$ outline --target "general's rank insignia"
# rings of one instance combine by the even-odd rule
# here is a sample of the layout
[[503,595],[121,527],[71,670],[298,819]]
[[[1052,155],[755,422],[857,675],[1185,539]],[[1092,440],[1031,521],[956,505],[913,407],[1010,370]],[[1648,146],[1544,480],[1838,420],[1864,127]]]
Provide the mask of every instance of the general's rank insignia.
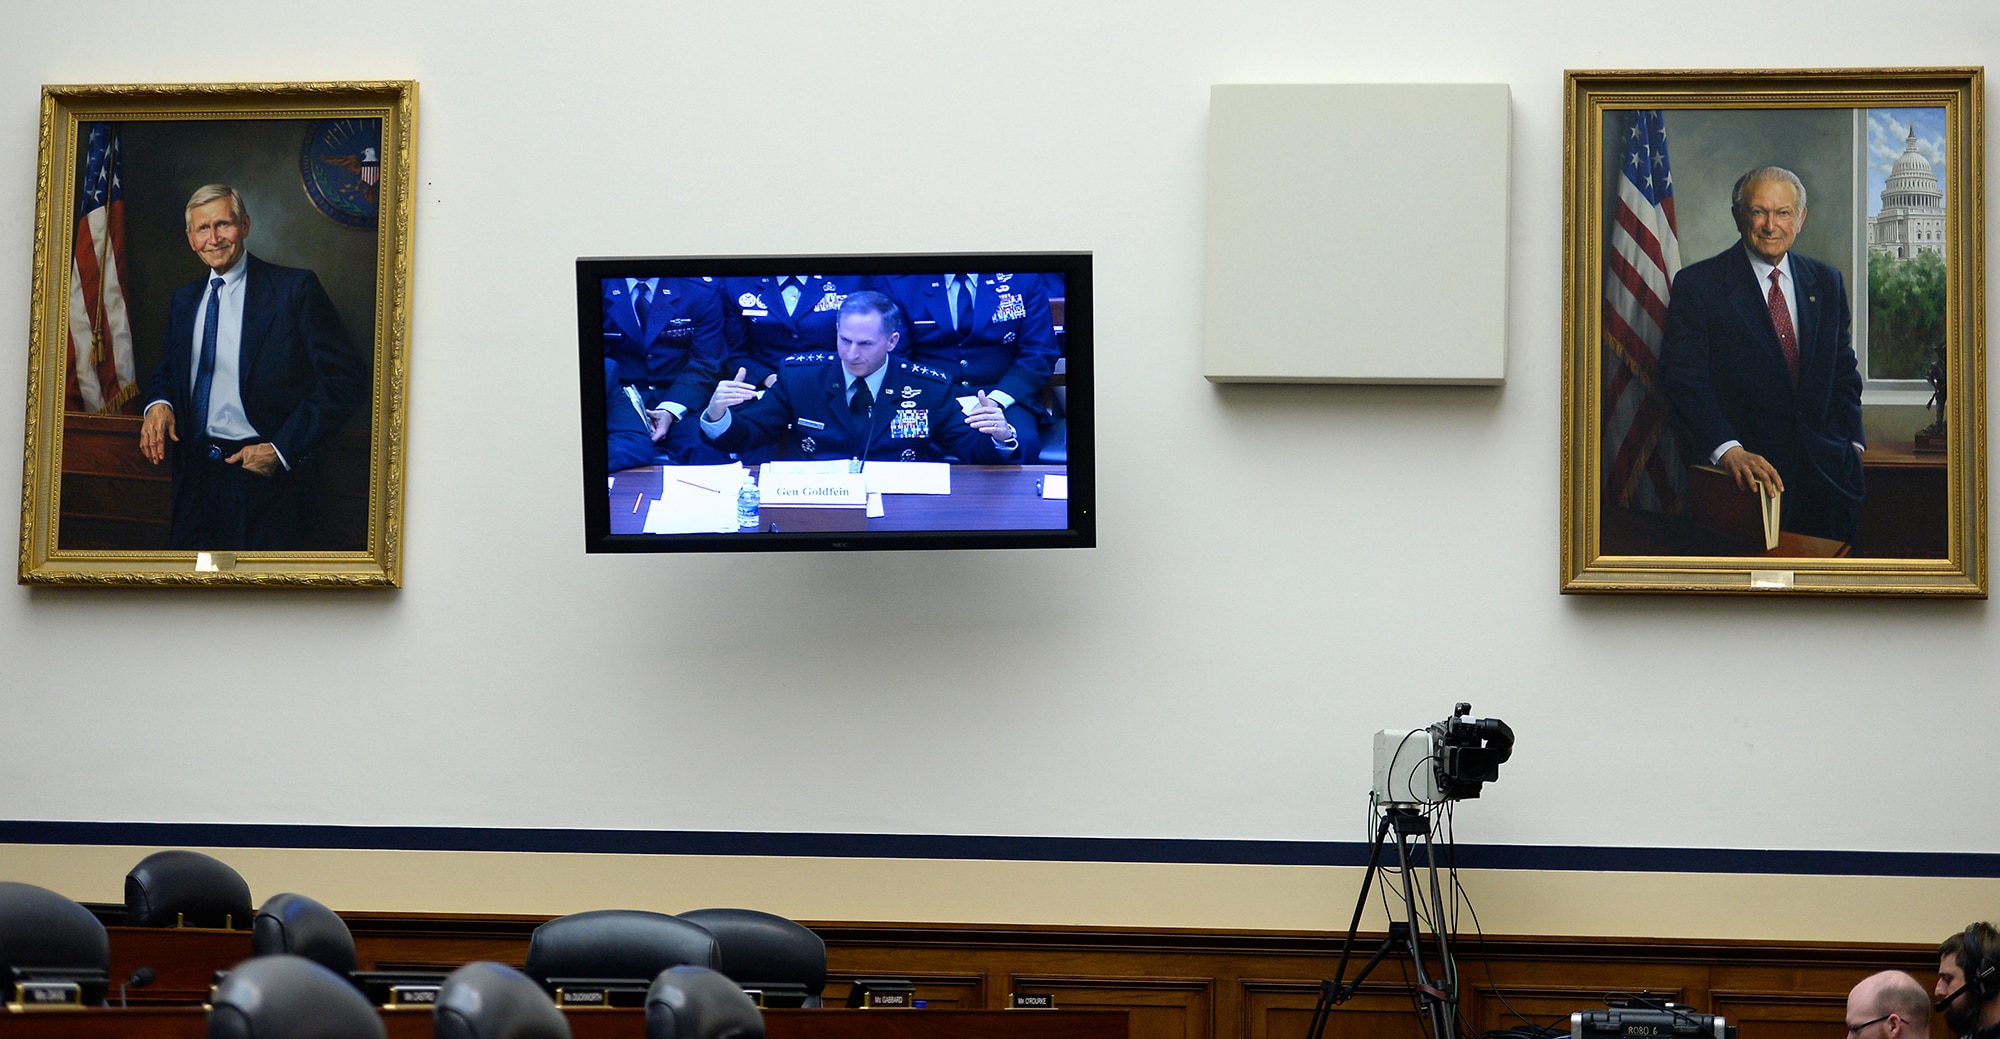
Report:
[[898,410],[890,424],[889,436],[893,439],[918,439],[927,438],[930,434],[929,410],[912,408],[908,410]]
[[817,445],[814,438],[809,436],[804,438],[800,441],[800,447],[803,452],[810,454],[816,451]]

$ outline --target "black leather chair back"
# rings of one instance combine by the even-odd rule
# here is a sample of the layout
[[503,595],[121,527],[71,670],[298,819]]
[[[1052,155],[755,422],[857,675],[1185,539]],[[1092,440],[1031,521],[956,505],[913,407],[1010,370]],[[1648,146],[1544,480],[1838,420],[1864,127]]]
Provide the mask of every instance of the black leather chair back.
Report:
[[241,875],[230,866],[206,854],[185,850],[167,850],[149,855],[132,868],[125,880],[126,925],[144,927],[171,927],[179,925],[210,928],[247,927],[252,919],[250,889]]
[[250,959],[234,967],[215,989],[206,1027],[206,1039],[386,1039],[386,1029],[380,1014],[350,981],[310,960],[294,955],[274,955]]
[[749,909],[711,908],[676,914],[679,918],[697,924],[715,935],[720,951],[720,971],[743,986],[754,987],[761,983],[782,983],[804,985],[808,996],[807,1007],[819,1007],[826,979],[827,957],[824,941],[810,929],[781,916]]
[[434,1010],[434,1036],[438,1039],[571,1039],[571,1029],[563,1013],[556,1008],[548,993],[528,976],[501,964],[479,960],[458,969],[447,977],[440,988]]
[[69,968],[109,972],[111,959],[108,935],[104,925],[83,906],[54,891],[24,883],[0,882],[0,989],[11,999],[14,967]]
[[646,1039],[763,1039],[765,1032],[761,1012],[736,983],[719,972],[703,968],[685,966],[672,968],[659,975],[648,992],[645,1015]]
[[326,906],[308,897],[293,893],[283,893],[268,899],[257,911],[252,924],[252,957],[289,954],[305,957],[343,976],[350,975],[357,969],[356,947],[349,928],[339,916]]
[[548,921],[534,930],[526,960],[526,974],[545,985],[553,978],[628,979],[643,983],[671,967],[689,965],[713,968],[720,962],[716,939],[703,928],[666,914],[633,910],[600,910],[575,914]]

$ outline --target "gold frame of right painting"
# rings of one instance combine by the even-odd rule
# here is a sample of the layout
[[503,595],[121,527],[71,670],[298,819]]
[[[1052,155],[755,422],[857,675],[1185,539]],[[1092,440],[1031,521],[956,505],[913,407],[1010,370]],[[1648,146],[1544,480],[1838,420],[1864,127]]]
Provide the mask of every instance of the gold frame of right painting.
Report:
[[[1565,74],[1561,590],[1566,593],[1632,592],[1986,597],[1987,575],[1982,68],[1941,69],[1570,71]],[[1722,262],[1731,249],[1753,256],[1741,178],[1764,165],[1801,170],[1792,182],[1807,194],[1790,256],[1807,257],[1801,288],[1806,364],[1792,359],[1791,395],[1766,389],[1763,369],[1785,372],[1771,313],[1707,321],[1737,299]],[[1715,481],[1702,467],[1727,463],[1731,440],[1718,439],[1703,402],[1718,397],[1759,430],[1731,438],[1743,447],[1793,459],[1795,482],[1781,520],[1746,534],[1736,520],[1740,497],[1707,497]],[[1870,178],[1933,175],[1907,194],[1876,187]],[[1739,331],[1762,319],[1771,363]],[[1654,185],[1643,172],[1650,161],[1663,174]],[[1827,315],[1852,314],[1846,331]],[[1702,275],[1678,277],[1700,262]]]

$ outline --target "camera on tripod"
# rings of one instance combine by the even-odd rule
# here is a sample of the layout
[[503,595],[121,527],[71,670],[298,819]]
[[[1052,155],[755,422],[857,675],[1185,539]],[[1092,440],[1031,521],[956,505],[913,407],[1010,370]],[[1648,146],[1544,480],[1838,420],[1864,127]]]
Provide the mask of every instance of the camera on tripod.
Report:
[[1425,805],[1480,796],[1484,783],[1497,780],[1500,765],[1509,759],[1515,738],[1511,728],[1501,719],[1468,717],[1472,705],[1460,701],[1449,718],[1422,729],[1401,731],[1383,730],[1374,735],[1373,791],[1378,804],[1401,805]]
[[[1421,729],[1378,732],[1374,738],[1373,808],[1377,819],[1369,859],[1333,978],[1324,980],[1307,1031],[1307,1039],[1321,1039],[1331,1010],[1352,998],[1375,967],[1397,953],[1407,956],[1412,986],[1428,1039],[1454,1039],[1459,987],[1456,962],[1450,949],[1456,924],[1455,902],[1448,908],[1441,884],[1433,840],[1434,806],[1479,795],[1484,784],[1497,779],[1499,766],[1511,756],[1515,735],[1501,720],[1470,718],[1470,703],[1458,703],[1448,719]],[[1386,936],[1350,984],[1344,980],[1372,883],[1381,876],[1389,922]],[[1425,962],[1423,924],[1429,922],[1439,973],[1434,977]],[[1420,868],[1428,882],[1427,890],[1416,883]],[[1385,850],[1394,852],[1393,864],[1384,864]]]

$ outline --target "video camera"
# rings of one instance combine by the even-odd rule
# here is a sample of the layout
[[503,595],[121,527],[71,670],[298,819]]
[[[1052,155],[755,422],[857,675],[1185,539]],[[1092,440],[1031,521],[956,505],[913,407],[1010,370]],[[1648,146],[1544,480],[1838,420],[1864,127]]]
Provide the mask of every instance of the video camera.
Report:
[[1498,718],[1469,718],[1471,704],[1460,702],[1447,719],[1418,730],[1401,731],[1383,730],[1374,735],[1374,789],[1377,802],[1391,804],[1425,804],[1479,797],[1484,783],[1497,780],[1499,766],[1510,758],[1514,740],[1512,728]]

